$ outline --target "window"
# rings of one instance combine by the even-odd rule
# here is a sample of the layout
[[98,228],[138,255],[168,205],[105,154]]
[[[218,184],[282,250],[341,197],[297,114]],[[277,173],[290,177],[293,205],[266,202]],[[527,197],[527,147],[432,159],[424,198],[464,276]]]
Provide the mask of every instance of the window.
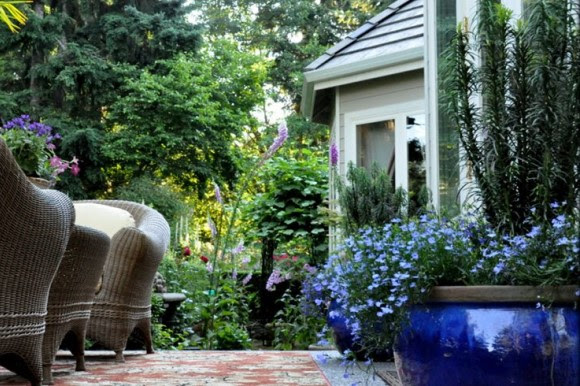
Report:
[[358,125],[357,126],[357,166],[362,167],[369,168],[373,163],[377,163],[382,168],[386,168],[393,182],[395,181],[395,119],[388,120]]

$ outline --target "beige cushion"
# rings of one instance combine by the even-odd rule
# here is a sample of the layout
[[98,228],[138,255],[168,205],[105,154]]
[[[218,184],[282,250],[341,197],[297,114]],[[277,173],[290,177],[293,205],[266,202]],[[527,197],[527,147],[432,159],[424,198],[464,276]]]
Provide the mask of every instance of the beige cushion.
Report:
[[118,208],[105,205],[90,203],[74,203],[76,214],[76,224],[93,228],[105,232],[110,238],[122,228],[135,226],[135,221],[133,217],[128,211]]

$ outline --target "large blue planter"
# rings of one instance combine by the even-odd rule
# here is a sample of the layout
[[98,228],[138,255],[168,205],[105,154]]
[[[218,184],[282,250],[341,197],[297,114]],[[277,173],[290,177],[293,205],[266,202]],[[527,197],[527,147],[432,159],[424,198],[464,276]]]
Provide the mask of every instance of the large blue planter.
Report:
[[[580,339],[579,334],[580,310],[573,305],[580,300],[575,294],[577,288],[570,286],[544,293],[533,287],[437,287],[430,303],[413,307],[410,313],[410,323],[400,336],[395,347],[395,360],[402,385],[482,385],[535,385],[580,386]],[[556,302],[549,308],[537,307],[538,297]]]

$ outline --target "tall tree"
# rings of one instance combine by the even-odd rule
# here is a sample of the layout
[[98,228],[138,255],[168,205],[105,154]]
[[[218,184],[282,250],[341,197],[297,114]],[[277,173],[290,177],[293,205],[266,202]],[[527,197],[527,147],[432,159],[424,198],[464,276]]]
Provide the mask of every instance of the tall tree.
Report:
[[158,1],[149,0],[101,1],[75,0],[35,0],[27,10],[28,21],[17,35],[0,24],[0,119],[4,120],[23,113],[28,113],[56,127],[64,136],[62,150],[67,157],[75,153],[81,160],[80,184],[65,186],[74,196],[81,196],[88,192],[95,194],[111,188],[106,183],[104,171],[114,160],[107,159],[100,149],[106,130],[105,119],[112,105],[124,97],[125,85],[140,77],[143,72],[155,73],[157,61],[171,58],[179,52],[194,52],[199,48],[200,38],[198,30],[185,19],[189,11],[182,0]]
[[239,154],[231,146],[233,139],[241,137],[243,129],[254,130],[257,123],[250,113],[263,99],[262,86],[267,68],[259,58],[251,54],[239,52],[234,41],[217,41],[197,54],[197,61],[185,53],[174,58],[156,62],[155,72],[144,71],[139,78],[128,82],[121,90],[126,96],[112,105],[107,120],[113,129],[109,135],[105,150],[106,155],[118,163],[118,167],[112,169],[117,185],[132,178],[148,174],[171,180],[174,185],[186,188],[199,187],[198,193],[203,193],[207,181],[212,180],[223,185],[236,179]]
[[386,8],[394,0],[225,0],[195,0],[192,5],[197,18],[206,29],[206,34],[211,37],[231,35],[245,47],[259,50],[274,62],[270,72],[271,82],[275,88],[281,89],[288,95],[293,107],[297,112],[301,96],[302,76],[303,68],[327,49],[372,16]]

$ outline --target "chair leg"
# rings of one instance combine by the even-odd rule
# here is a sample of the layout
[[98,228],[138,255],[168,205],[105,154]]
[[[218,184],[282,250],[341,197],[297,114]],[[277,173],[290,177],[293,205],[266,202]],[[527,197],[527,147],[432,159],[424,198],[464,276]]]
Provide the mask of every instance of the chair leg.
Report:
[[[54,382],[52,376],[51,365],[49,364],[47,365],[43,365],[43,378],[42,383],[45,385],[50,385],[54,384]],[[34,384],[33,382],[30,383]]]
[[72,342],[70,350],[74,356],[76,360],[76,364],[75,371],[86,371],[85,365],[84,350],[84,334],[82,330],[77,329],[72,332],[74,335],[74,342]]
[[154,350],[152,345],[151,324],[150,319],[146,319],[140,321],[137,327],[143,333],[146,349],[147,354],[153,354]]
[[74,357],[76,358],[76,364],[75,371],[86,371],[85,363],[85,359],[84,355],[78,355]]
[[123,363],[125,362],[123,354],[123,350],[122,349],[120,350],[116,350],[115,352],[116,356],[115,361],[119,363]]

